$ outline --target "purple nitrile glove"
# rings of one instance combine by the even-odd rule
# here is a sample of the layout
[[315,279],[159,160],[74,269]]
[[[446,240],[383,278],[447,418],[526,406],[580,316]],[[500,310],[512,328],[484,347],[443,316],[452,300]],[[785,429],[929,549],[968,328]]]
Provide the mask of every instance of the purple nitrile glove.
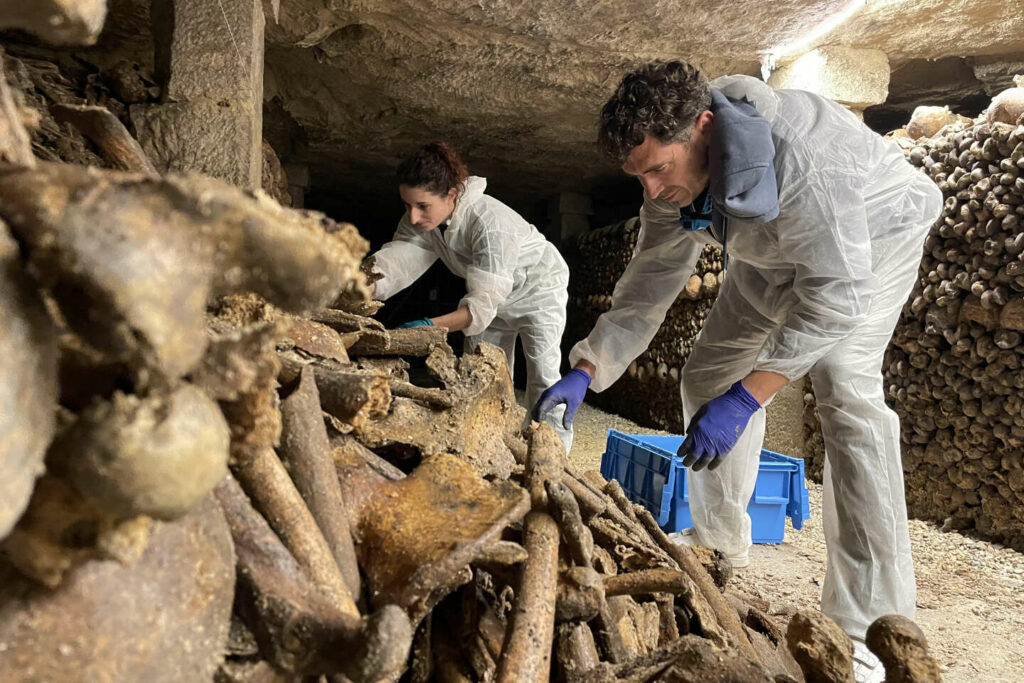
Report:
[[761,406],[743,385],[741,381],[737,381],[722,395],[704,404],[693,417],[687,429],[687,435],[676,455],[684,457],[683,465],[697,471],[707,467],[712,470],[721,465],[722,457],[733,447],[746,426],[750,418]]
[[532,412],[532,418],[537,421],[541,421],[547,413],[560,404],[565,404],[566,407],[562,422],[565,429],[569,428],[591,382],[592,378],[586,371],[577,368],[572,370],[553,385],[543,392]]
[[410,321],[405,323],[399,326],[397,329],[405,329],[417,327],[422,326],[434,326],[434,324],[430,318],[423,318]]

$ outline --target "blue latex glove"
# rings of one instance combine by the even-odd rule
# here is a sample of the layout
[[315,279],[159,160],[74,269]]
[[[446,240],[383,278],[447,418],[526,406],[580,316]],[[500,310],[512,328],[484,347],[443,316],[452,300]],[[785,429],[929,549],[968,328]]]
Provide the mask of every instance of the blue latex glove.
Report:
[[569,428],[591,382],[591,376],[582,369],[573,369],[556,383],[543,392],[532,412],[532,418],[537,421],[541,421],[547,413],[560,404],[565,404],[566,408],[562,422],[565,429]]
[[687,429],[687,435],[676,454],[684,458],[683,465],[697,471],[707,467],[713,471],[722,461],[722,457],[733,447],[746,426],[750,418],[761,406],[743,385],[741,381],[737,381],[725,393],[703,405],[694,416]]
[[397,329],[404,329],[417,327],[424,326],[434,326],[434,324],[430,318],[423,318],[410,321],[405,323],[399,326]]

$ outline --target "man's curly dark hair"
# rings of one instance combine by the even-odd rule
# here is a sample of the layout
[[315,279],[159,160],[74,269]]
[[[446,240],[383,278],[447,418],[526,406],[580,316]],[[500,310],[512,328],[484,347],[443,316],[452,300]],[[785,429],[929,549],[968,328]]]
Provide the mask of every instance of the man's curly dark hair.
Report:
[[643,143],[646,134],[665,144],[688,140],[698,116],[710,106],[711,98],[708,80],[693,66],[683,61],[651,62],[625,76],[612,96],[602,109],[598,137],[599,144],[607,156],[621,165],[633,148]]

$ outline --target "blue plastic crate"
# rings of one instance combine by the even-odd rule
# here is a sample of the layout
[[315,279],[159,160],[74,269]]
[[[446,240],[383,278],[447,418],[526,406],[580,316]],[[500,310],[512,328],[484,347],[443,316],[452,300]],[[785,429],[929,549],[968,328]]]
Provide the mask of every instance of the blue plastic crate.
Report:
[[[617,479],[631,501],[644,505],[658,520],[659,525],[668,532],[677,532],[692,526],[687,481],[688,471],[676,453],[684,436],[631,435],[609,429],[606,451],[602,456],[601,473],[606,479]],[[804,477],[804,463],[802,459],[793,458],[762,449],[754,492],[747,508],[752,524],[753,543],[781,543],[784,537],[786,516],[790,516],[794,528],[799,530],[810,514],[808,494]]]

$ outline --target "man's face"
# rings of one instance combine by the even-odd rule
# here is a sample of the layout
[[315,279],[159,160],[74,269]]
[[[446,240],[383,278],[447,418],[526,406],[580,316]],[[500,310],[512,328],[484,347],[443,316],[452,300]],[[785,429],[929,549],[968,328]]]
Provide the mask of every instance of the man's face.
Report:
[[688,143],[682,142],[663,144],[648,135],[641,144],[631,151],[622,167],[623,171],[636,177],[650,197],[663,199],[679,206],[688,206],[708,184],[708,162],[707,153],[713,121],[712,113],[705,111],[697,120]]
[[447,195],[437,195],[422,187],[413,187],[405,185],[399,185],[399,193],[408,213],[410,222],[417,228],[425,232],[434,229],[441,223],[449,218],[454,211],[457,188],[452,188]]

